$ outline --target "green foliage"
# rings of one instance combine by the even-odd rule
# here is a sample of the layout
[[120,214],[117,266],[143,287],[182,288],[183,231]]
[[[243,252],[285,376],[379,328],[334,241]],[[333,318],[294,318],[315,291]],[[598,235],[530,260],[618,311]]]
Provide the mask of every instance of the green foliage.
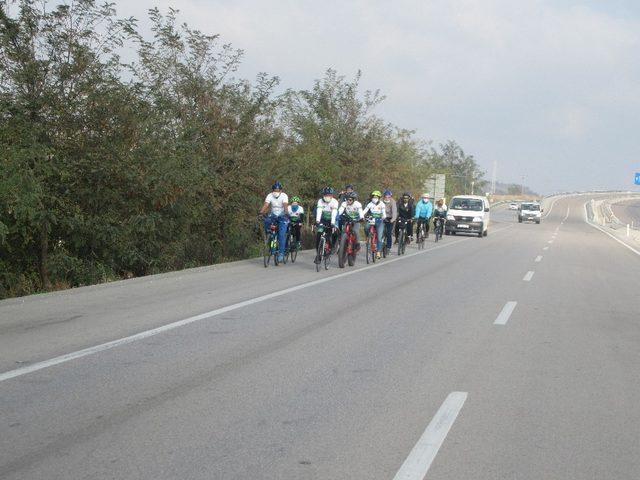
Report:
[[[112,5],[83,0],[49,8],[46,2],[23,0],[0,5],[0,298],[196,266],[255,255],[260,237],[254,218],[272,181],[280,178],[288,193],[301,195],[308,208],[322,186],[355,183],[361,195],[378,188],[419,191],[423,181],[432,172],[442,172],[479,182],[481,175],[473,159],[452,141],[436,150],[415,138],[412,132],[390,125],[372,113],[383,98],[379,92],[360,92],[360,73],[351,81],[330,70],[308,90],[289,91],[277,98],[273,93],[279,78],[261,74],[252,82],[233,78],[243,53],[221,42],[217,35],[208,35],[177,23],[177,11],[150,10],[152,38],[145,38],[137,29],[135,19],[119,19]],[[132,64],[122,65],[118,49],[133,47],[137,54]],[[462,189],[463,180],[454,180],[453,189]]]

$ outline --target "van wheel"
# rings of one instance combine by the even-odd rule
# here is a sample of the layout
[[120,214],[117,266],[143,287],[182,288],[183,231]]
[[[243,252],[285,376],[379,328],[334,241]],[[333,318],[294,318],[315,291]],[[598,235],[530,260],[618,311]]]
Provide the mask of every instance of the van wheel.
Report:
[[483,236],[486,237],[488,236],[488,229],[484,231]]

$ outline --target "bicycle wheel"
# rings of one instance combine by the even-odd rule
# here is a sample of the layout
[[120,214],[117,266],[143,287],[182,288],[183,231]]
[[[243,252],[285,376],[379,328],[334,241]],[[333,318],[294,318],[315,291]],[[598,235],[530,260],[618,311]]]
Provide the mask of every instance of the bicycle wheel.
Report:
[[273,257],[275,266],[278,266],[280,262],[278,256],[279,258],[279,249],[278,244],[276,239],[274,239],[271,244],[271,253]]
[[297,243],[293,237],[292,238],[292,242],[290,249],[290,254],[291,262],[295,264],[296,258],[297,260],[298,247]]
[[339,268],[344,268],[345,266],[346,261],[347,257],[347,234],[346,232],[341,235],[339,250],[338,255],[338,264]]
[[324,266],[325,270],[328,270],[331,258],[332,252],[333,252],[335,247],[330,242],[328,246],[325,242],[324,256],[323,257]]
[[435,232],[435,242],[437,243],[439,241],[440,233],[440,228],[438,227],[436,227]]
[[263,244],[263,259],[264,267],[267,268],[270,262],[271,256],[271,252],[270,239],[266,238]]
[[404,234],[404,230],[402,229],[400,229],[398,233],[398,254],[399,256],[403,254]]
[[315,263],[316,265],[316,271],[319,272],[321,267],[321,264],[325,247],[325,240],[324,236],[321,236],[316,253]]

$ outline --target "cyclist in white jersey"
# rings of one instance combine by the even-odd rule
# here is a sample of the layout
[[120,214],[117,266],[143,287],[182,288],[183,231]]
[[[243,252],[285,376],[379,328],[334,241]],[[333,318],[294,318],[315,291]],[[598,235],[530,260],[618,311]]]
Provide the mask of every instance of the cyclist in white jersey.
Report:
[[[318,200],[316,208],[316,226],[321,224],[333,231],[331,239],[332,250],[334,250],[337,245],[336,225],[338,208],[339,208],[338,202],[334,197],[335,190],[331,187],[325,187],[322,191],[322,197]],[[316,251],[320,240],[320,234],[316,234]],[[317,257],[315,261],[319,261]]]
[[[371,200],[364,209],[363,216],[367,216],[368,214],[375,219],[375,226],[377,233],[377,258],[381,258],[382,245],[382,241],[384,230],[384,221],[386,217],[386,205],[380,201],[382,195],[380,191],[376,190],[371,193]],[[367,230],[367,236],[368,234],[368,228]]]
[[352,191],[353,192],[345,192],[345,201],[343,201],[339,208],[338,213],[340,219],[340,226],[344,225],[343,217],[347,217],[354,222],[353,229],[356,239],[356,249],[360,249],[360,227],[359,222],[364,219],[364,214],[362,204],[357,200],[358,196],[356,192]]
[[268,234],[271,224],[278,223],[278,261],[282,262],[284,258],[286,239],[286,234],[289,221],[287,213],[288,207],[288,197],[286,193],[282,192],[282,184],[277,180],[272,187],[272,192],[268,194],[260,211],[260,215],[264,215],[270,210],[270,214],[264,217],[264,229]]

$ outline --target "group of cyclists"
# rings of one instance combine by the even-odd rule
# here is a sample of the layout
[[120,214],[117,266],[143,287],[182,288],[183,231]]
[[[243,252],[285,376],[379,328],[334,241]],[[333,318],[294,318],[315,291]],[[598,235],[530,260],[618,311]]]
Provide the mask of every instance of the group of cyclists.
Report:
[[[446,219],[447,208],[444,199],[438,199],[433,207],[428,192],[423,193],[416,203],[409,192],[404,192],[399,200],[394,199],[391,191],[387,189],[383,192],[376,190],[372,191],[365,206],[359,201],[359,197],[352,184],[348,184],[337,196],[333,187],[324,187],[315,207],[316,249],[320,240],[319,231],[329,229],[333,235],[331,243],[335,248],[340,230],[348,221],[357,226],[353,230],[356,237],[356,251],[360,249],[360,229],[358,224],[366,219],[374,226],[377,234],[377,258],[380,258],[384,239],[388,251],[392,248],[393,237],[397,238],[401,222],[406,230],[407,244],[413,237],[413,222],[419,228],[424,227],[425,237],[429,237],[429,225],[432,218]],[[259,213],[264,223],[264,229],[267,234],[273,225],[277,225],[278,247],[277,257],[278,263],[283,261],[285,255],[287,231],[291,222],[294,241],[300,247],[301,229],[306,214],[298,196],[289,197],[283,190],[283,185],[277,180],[272,186],[272,191],[267,195]],[[320,259],[316,257],[315,262],[319,263]]]

